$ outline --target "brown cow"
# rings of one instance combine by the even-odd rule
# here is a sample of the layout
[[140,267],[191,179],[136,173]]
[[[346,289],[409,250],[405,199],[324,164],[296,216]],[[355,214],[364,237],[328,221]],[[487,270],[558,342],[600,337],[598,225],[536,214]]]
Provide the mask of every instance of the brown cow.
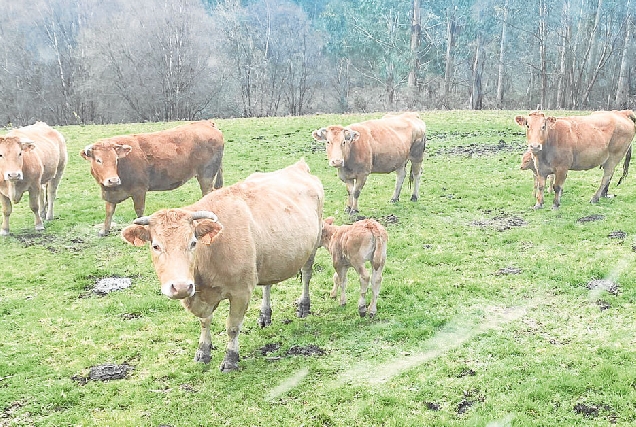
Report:
[[591,199],[592,204],[598,202],[600,197],[606,197],[610,181],[616,167],[622,158],[625,157],[623,168],[624,172],[618,184],[626,177],[631,156],[631,144],[636,131],[636,117],[631,110],[597,112],[587,116],[557,117],[546,117],[542,111],[531,112],[529,116],[516,116],[515,120],[521,126],[526,127],[526,133],[529,149],[532,153],[537,171],[537,189],[535,210],[543,207],[545,181],[548,174],[555,174],[554,187],[555,194],[553,208],[559,208],[563,186],[568,170],[586,170],[599,166],[605,170],[600,186]]
[[351,213],[358,212],[358,198],[370,173],[390,173],[395,171],[397,175],[395,188],[391,201],[398,202],[406,172],[406,164],[410,159],[411,163],[410,181],[415,181],[411,201],[416,201],[419,197],[419,185],[426,139],[426,126],[417,113],[409,112],[396,115],[387,115],[383,118],[352,124],[346,127],[335,125],[313,131],[312,135],[316,140],[325,142],[329,165],[338,168],[338,176],[347,186],[348,200],[345,211]]
[[294,276],[301,271],[304,292],[298,303],[298,317],[306,317],[310,309],[309,286],[315,253],[320,244],[324,193],[320,180],[311,174],[306,163],[302,160],[293,165],[275,172],[253,174],[243,182],[210,193],[194,204],[180,209],[161,210],[148,217],[139,218],[121,232],[125,241],[137,246],[150,242],[152,260],[164,294],[173,299],[181,299],[184,307],[200,319],[202,329],[195,361],[209,363],[211,348],[210,324],[213,313],[222,299],[229,299],[230,307],[226,326],[229,339],[224,360],[219,368],[223,371],[238,369],[239,354],[238,335],[254,288],[258,285],[264,286],[260,322],[262,327],[271,323],[270,286]]
[[9,131],[4,137],[0,137],[0,196],[2,201],[3,219],[0,235],[9,235],[9,218],[12,212],[12,203],[18,203],[25,191],[29,191],[29,205],[35,217],[35,230],[44,230],[42,219],[52,220],[54,216],[53,206],[59,184],[68,159],[65,140],[61,134],[43,122],[36,122],[35,124]]
[[[538,183],[537,170],[534,163],[534,158],[531,151],[527,150],[522,156],[520,170],[531,170],[533,174],[533,197],[536,197],[537,187],[538,189]],[[548,192],[551,193],[554,179],[554,175],[550,174],[547,178],[548,182]]]
[[117,204],[131,197],[138,217],[144,215],[146,191],[163,191],[175,189],[196,176],[203,196],[223,184],[222,161],[224,146],[223,135],[211,120],[197,122],[181,125],[171,129],[150,133],[117,136],[100,140],[82,150],[79,155],[90,162],[92,174],[102,190],[102,198],[106,203],[106,215],[102,229],[99,234],[103,236],[109,233],[114,212]]
[[[341,291],[340,304],[346,305],[346,294],[347,272],[351,266],[356,270],[360,279],[360,297],[358,303],[358,310],[361,317],[365,316],[367,312],[366,299],[366,294],[370,281],[372,286],[372,295],[368,310],[370,317],[375,316],[377,309],[376,305],[382,279],[382,272],[386,261],[388,236],[384,226],[372,219],[359,220],[351,225],[333,225],[334,217],[324,219],[321,243],[331,254],[335,271],[333,278],[334,285],[330,295],[334,299],[337,295],[339,287]],[[372,272],[371,277],[365,267],[365,261],[371,262]]]

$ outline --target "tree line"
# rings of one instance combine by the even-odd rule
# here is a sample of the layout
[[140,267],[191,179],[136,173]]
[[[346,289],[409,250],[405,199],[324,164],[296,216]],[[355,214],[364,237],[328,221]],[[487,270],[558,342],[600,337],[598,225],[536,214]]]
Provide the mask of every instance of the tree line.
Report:
[[528,109],[619,109],[636,107],[636,49],[634,45],[634,0],[540,0],[533,2],[518,0],[147,0],[138,3],[121,0],[37,0],[27,3],[4,0],[0,13],[0,125],[24,125],[40,119],[54,125],[148,121],[194,120],[206,117],[244,117],[399,110],[515,108]]

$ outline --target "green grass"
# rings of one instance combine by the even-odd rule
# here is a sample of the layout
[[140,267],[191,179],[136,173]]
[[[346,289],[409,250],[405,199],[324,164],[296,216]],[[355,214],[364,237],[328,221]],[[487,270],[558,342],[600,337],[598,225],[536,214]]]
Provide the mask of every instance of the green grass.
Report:
[[[3,331],[0,337],[0,426],[491,426],[580,426],[633,425],[636,421],[635,244],[636,177],[631,176],[619,187],[609,187],[618,196],[592,206],[588,201],[600,182],[601,171],[571,172],[566,180],[560,210],[533,210],[531,172],[518,170],[525,136],[514,120],[515,111],[437,111],[421,113],[429,129],[420,201],[412,204],[406,184],[399,203],[389,203],[396,175],[371,175],[359,200],[361,214],[383,220],[395,215],[397,223],[385,223],[389,234],[388,260],[375,319],[360,318],[357,313],[358,279],[350,271],[346,308],[329,298],[333,269],[326,251],[319,249],[311,288],[312,316],[296,319],[293,302],[302,292],[299,279],[290,279],[272,288],[273,324],[264,330],[257,326],[261,292],[256,290],[242,330],[240,371],[224,374],[217,371],[224,354],[226,302],[217,309],[212,328],[214,349],[209,367],[192,362],[199,335],[199,322],[178,303],[161,296],[147,248],[134,248],[123,243],[117,233],[135,217],[130,199],[118,205],[110,237],[96,237],[105,213],[100,192],[78,150],[102,137],[164,129],[176,123],[59,127],[67,139],[70,157],[56,203],[56,218],[36,235],[26,200],[14,207],[10,235],[0,241],[0,309]],[[343,211],[347,191],[329,166],[323,148],[312,140],[311,130],[331,124],[345,124],[380,115],[318,115],[302,117],[217,120],[226,140],[224,168],[226,186],[241,180],[254,171],[271,171],[305,158],[326,189],[325,216],[334,215],[338,224],[350,221]],[[190,204],[201,197],[195,180],[174,191],[148,194],[147,211]],[[78,382],[92,367],[105,363],[130,364],[135,368],[125,380]],[[100,297],[89,291],[99,278],[132,277],[132,288]],[[586,283],[605,278],[618,282],[619,293],[592,293]],[[290,347],[316,345],[326,352],[321,356],[290,356]],[[280,349],[262,356],[261,347],[278,343]],[[576,222],[587,215],[603,215],[600,221]],[[611,232],[621,230],[628,236],[624,239],[609,238]],[[503,143],[503,150],[483,150]]]

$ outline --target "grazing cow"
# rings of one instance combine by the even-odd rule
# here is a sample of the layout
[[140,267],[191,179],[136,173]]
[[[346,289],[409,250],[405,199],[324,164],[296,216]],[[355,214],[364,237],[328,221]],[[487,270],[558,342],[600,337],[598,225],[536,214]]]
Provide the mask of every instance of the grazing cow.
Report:
[[542,208],[544,201],[544,190],[546,177],[551,174],[555,175],[553,188],[555,193],[553,208],[559,208],[563,186],[568,170],[587,170],[601,165],[604,171],[600,186],[591,199],[592,204],[598,202],[600,197],[607,197],[608,187],[616,166],[624,156],[623,175],[618,184],[627,176],[631,154],[631,144],[636,131],[636,117],[631,110],[597,112],[587,116],[557,117],[546,117],[542,111],[535,111],[526,116],[516,116],[515,120],[521,126],[525,127],[529,149],[532,153],[537,171],[537,188],[535,209]]
[[210,193],[194,204],[180,209],[161,210],[148,217],[139,218],[121,232],[124,240],[138,247],[149,241],[152,260],[161,285],[162,293],[173,299],[181,299],[183,306],[200,319],[202,328],[195,361],[209,364],[211,348],[210,323],[214,312],[221,300],[229,299],[229,314],[226,325],[229,339],[224,360],[220,366],[221,372],[238,369],[239,354],[238,335],[255,286],[264,285],[259,325],[264,326],[271,324],[270,286],[294,276],[301,270],[303,294],[298,303],[298,317],[304,317],[310,313],[309,285],[315,253],[320,244],[324,193],[320,180],[311,174],[306,163],[302,160],[293,165],[275,172],[253,174],[243,182]]
[[68,159],[65,140],[60,133],[43,122],[36,122],[35,124],[11,130],[4,137],[0,137],[0,196],[2,201],[3,219],[0,235],[8,235],[10,230],[9,223],[9,218],[12,212],[12,204],[20,201],[24,192],[29,191],[29,205],[35,217],[35,230],[44,230],[43,219],[51,220],[54,216],[53,206],[59,184]]
[[419,185],[426,139],[426,126],[417,113],[409,112],[396,115],[387,115],[382,118],[353,124],[346,127],[335,125],[313,131],[314,139],[325,142],[329,165],[338,168],[338,175],[347,187],[348,199],[345,211],[349,213],[358,212],[358,198],[370,173],[390,173],[395,171],[397,175],[395,188],[391,201],[398,202],[406,172],[406,163],[411,160],[410,180],[415,182],[411,201],[417,201],[419,194]]
[[[522,156],[521,166],[520,169],[523,170],[531,170],[533,174],[533,178],[534,182],[533,187],[533,197],[536,197],[537,187],[538,189],[538,183],[537,170],[534,163],[534,159],[530,150],[527,150]],[[547,178],[548,182],[548,192],[551,193],[554,179],[554,175],[550,174]]]
[[82,150],[79,154],[91,163],[91,173],[101,188],[102,198],[106,203],[106,215],[100,237],[109,233],[114,212],[117,204],[131,197],[133,201],[136,214],[139,218],[144,214],[146,191],[163,191],[175,189],[196,175],[203,196],[223,185],[222,160],[224,145],[223,135],[212,121],[206,120],[177,126],[171,129],[150,133],[117,136],[100,140]]
[[[341,306],[346,304],[346,295],[347,271],[352,266],[357,272],[360,279],[360,297],[358,303],[358,310],[361,317],[365,316],[367,312],[366,299],[366,294],[370,281],[372,288],[372,295],[368,310],[370,317],[375,316],[377,309],[376,305],[382,279],[382,273],[386,260],[388,235],[384,227],[379,223],[372,219],[359,220],[351,225],[333,225],[334,217],[324,219],[321,243],[331,254],[335,272],[333,278],[334,285],[330,295],[335,299],[339,287],[341,292],[340,301]],[[371,277],[365,267],[365,261],[371,262],[372,272]]]

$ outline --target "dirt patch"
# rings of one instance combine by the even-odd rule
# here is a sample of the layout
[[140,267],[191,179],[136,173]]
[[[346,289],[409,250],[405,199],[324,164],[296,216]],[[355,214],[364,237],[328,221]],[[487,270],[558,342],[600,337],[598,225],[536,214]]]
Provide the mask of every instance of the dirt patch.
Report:
[[613,231],[608,234],[608,237],[612,239],[618,239],[622,240],[626,238],[627,237],[627,233],[623,231],[619,230],[615,230],[617,231]]
[[440,405],[434,402],[424,402],[425,407],[429,410],[435,411],[439,411],[440,409]]
[[473,401],[469,401],[464,399],[458,404],[457,411],[456,409],[457,414],[462,414],[466,412],[474,403]]
[[92,292],[100,296],[104,296],[112,292],[130,288],[132,282],[130,278],[114,277],[109,277],[98,280],[92,290]]
[[84,386],[89,380],[100,381],[106,381],[124,379],[128,376],[129,371],[133,370],[134,367],[125,363],[120,365],[108,363],[96,366],[90,368],[89,375],[85,377],[77,376],[71,378]]
[[43,247],[52,253],[67,252],[72,252],[77,253],[82,251],[90,245],[88,241],[78,236],[75,236],[69,239],[64,236],[53,234],[48,234],[45,232],[27,232],[29,233],[12,234],[13,238],[26,248],[37,246]]
[[465,369],[458,375],[458,378],[466,377],[471,376],[475,376],[476,374],[477,373],[473,370],[469,368]]
[[310,356],[322,356],[327,353],[322,349],[315,345],[311,344],[307,346],[293,346],[287,351],[287,355]]
[[580,223],[584,223],[596,221],[604,220],[606,216],[598,214],[594,214],[577,219],[576,223],[577,222]]
[[441,148],[431,154],[434,155],[451,155],[467,157],[472,157],[491,156],[503,153],[519,153],[520,155],[524,152],[526,148],[524,144],[516,143],[507,143],[501,138],[497,144],[478,144],[474,143],[464,146],[458,146],[446,148]]
[[505,268],[501,268],[495,272],[495,276],[503,275],[518,274],[522,273],[523,270],[519,268],[515,267],[503,267]]
[[596,279],[587,283],[587,288],[591,291],[605,291],[613,295],[618,295],[619,291],[619,284],[610,280],[604,279]]
[[269,343],[262,347],[257,350],[261,353],[261,355],[265,356],[269,354],[277,351],[280,349],[281,345],[280,343]]
[[[386,226],[390,224],[396,224],[399,222],[399,218],[394,214],[390,214],[388,215],[382,216],[378,218],[368,217],[369,218],[377,221],[383,225]],[[367,217],[363,215],[357,215],[351,219],[355,220],[353,221],[358,221],[366,219]]]
[[519,227],[527,225],[527,222],[522,218],[518,216],[504,213],[496,216],[491,219],[484,219],[472,221],[470,225],[478,227],[489,228],[493,228],[499,231],[503,231],[508,230],[514,227]]

